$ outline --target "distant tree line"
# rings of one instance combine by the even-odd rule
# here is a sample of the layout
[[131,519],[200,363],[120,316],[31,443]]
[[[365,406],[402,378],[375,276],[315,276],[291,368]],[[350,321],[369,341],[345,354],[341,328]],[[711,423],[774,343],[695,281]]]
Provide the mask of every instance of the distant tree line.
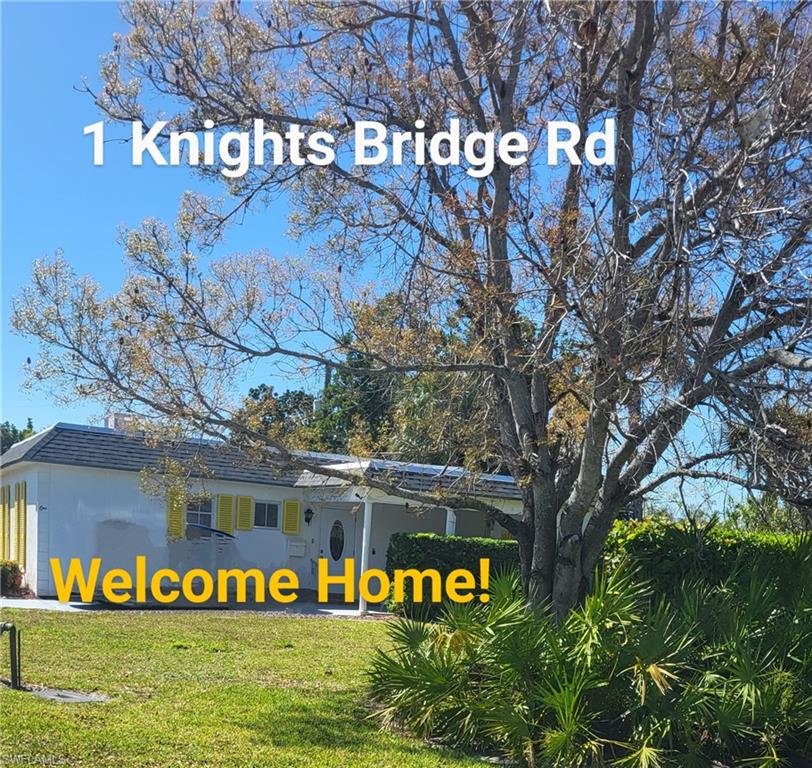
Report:
[[25,428],[19,428],[8,421],[3,422],[0,426],[0,455],[14,444],[29,437],[34,434],[33,421],[28,417]]

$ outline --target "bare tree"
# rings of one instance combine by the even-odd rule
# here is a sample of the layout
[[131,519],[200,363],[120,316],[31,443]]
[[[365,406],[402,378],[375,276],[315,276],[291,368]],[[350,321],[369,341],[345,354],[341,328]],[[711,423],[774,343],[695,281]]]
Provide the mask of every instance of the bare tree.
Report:
[[793,406],[788,396],[783,400],[767,407],[760,403],[756,409],[741,414],[740,420],[731,425],[728,438],[732,448],[737,451],[739,466],[748,473],[752,483],[768,488],[773,494],[781,498],[790,508],[790,514],[797,518],[798,527],[812,528],[812,412]]
[[[563,616],[583,593],[617,513],[672,477],[705,477],[754,484],[734,461],[738,449],[712,428],[739,409],[810,391],[810,117],[812,110],[810,15],[806,2],[776,4],[772,10],[750,3],[472,2],[306,2],[265,6],[243,13],[238,2],[205,5],[136,1],[123,8],[129,29],[102,64],[103,88],[93,96],[112,122],[154,121],[153,107],[170,112],[167,130],[249,129],[257,117],[282,133],[292,124],[337,135],[337,161],[326,167],[269,162],[228,183],[230,208],[196,196],[186,197],[174,232],[153,221],[124,237],[131,275],[118,294],[105,299],[91,280],[76,277],[62,259],[36,265],[32,286],[16,301],[15,327],[43,342],[32,375],[62,392],[90,396],[274,452],[278,461],[301,464],[304,460],[236,414],[235,395],[247,369],[347,368],[346,336],[380,376],[433,372],[479,379],[480,412],[495,426],[494,456],[510,469],[522,489],[523,516],[517,521],[459,491],[441,497],[447,506],[484,508],[518,537],[527,595]],[[523,131],[531,139],[530,161],[517,167],[498,162],[487,178],[471,178],[468,165],[414,164],[353,167],[347,149],[357,120],[379,120],[392,130],[412,131],[420,118],[429,139],[455,117],[466,131]],[[210,263],[207,253],[227,223],[283,194],[291,201],[293,230],[302,236],[303,258],[285,261],[260,253]],[[551,119],[575,121],[584,136],[605,117],[616,120],[616,164],[547,166],[541,128]],[[358,308],[386,294],[398,296],[402,320],[397,334],[357,324]],[[440,356],[424,334],[438,328],[457,332],[466,342]],[[682,437],[691,418],[717,436],[693,447]]]

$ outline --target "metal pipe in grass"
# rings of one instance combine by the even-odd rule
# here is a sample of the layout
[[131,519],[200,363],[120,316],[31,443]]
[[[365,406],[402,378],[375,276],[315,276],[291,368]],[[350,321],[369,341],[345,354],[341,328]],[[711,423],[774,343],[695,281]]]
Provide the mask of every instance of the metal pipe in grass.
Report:
[[9,636],[11,680],[11,688],[17,690],[21,688],[21,649],[20,632],[13,623],[8,622],[0,623],[0,636],[6,631]]

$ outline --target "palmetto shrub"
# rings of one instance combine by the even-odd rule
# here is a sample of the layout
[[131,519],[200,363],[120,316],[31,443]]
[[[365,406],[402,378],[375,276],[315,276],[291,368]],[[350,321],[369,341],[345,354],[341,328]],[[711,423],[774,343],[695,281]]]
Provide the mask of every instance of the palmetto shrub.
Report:
[[434,624],[400,618],[391,625],[391,649],[377,653],[370,671],[372,693],[383,721],[453,745],[503,754],[521,765],[575,768],[579,766],[746,766],[803,765],[812,751],[812,539],[797,540],[790,555],[777,566],[768,557],[735,564],[731,577],[719,583],[696,581],[683,584],[674,596],[662,597],[627,564],[616,565],[608,574],[597,574],[593,592],[562,624],[524,604],[516,576],[504,575],[494,579],[489,604],[448,605]]

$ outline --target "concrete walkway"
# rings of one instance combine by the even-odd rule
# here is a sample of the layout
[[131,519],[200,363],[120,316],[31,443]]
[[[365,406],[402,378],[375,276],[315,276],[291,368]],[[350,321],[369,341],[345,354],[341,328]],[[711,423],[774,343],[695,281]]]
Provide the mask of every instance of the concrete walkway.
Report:
[[4,597],[0,599],[0,611],[7,609],[19,609],[42,610],[68,612],[73,612],[85,610],[93,608],[95,604],[69,603],[61,603],[55,600],[33,599],[11,598]]
[[[253,604],[249,603],[231,606],[178,604],[169,605],[128,605],[122,606],[98,602],[90,603],[73,602],[69,603],[62,603],[55,599],[43,599],[39,598],[29,599],[1,597],[0,602],[0,612],[6,609],[41,610],[68,612],[120,611],[125,610],[211,610],[240,612],[249,611],[274,615],[315,616],[342,618],[361,618],[357,605],[339,605],[300,601],[290,604],[281,604],[268,602],[264,604]],[[391,614],[377,610],[370,610],[364,618],[369,619],[388,618]]]

